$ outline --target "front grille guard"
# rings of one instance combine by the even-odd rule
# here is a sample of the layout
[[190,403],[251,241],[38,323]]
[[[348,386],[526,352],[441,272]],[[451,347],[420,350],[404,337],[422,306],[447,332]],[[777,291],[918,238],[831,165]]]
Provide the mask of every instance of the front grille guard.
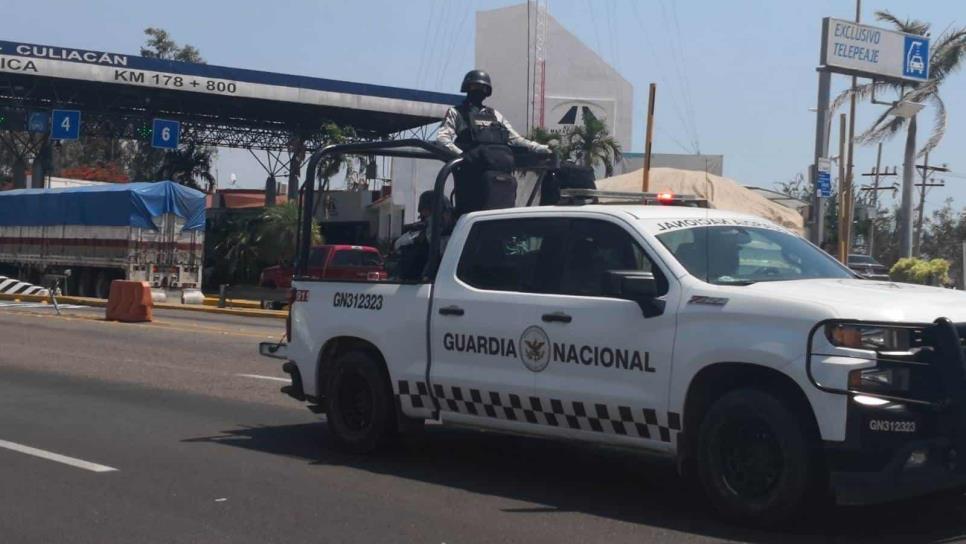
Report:
[[936,319],[932,324],[914,323],[894,323],[848,320],[826,320],[818,323],[809,332],[806,363],[807,375],[814,386],[823,391],[838,394],[871,394],[861,391],[832,387],[821,384],[815,377],[812,371],[812,347],[815,334],[823,330],[828,325],[846,323],[894,328],[904,328],[921,331],[922,346],[907,352],[877,352],[876,362],[881,365],[898,366],[904,365],[915,366],[927,366],[936,373],[939,384],[932,398],[918,398],[876,393],[873,395],[887,400],[943,409],[955,404],[966,406],[963,400],[966,382],[966,324],[954,324],[946,317]]

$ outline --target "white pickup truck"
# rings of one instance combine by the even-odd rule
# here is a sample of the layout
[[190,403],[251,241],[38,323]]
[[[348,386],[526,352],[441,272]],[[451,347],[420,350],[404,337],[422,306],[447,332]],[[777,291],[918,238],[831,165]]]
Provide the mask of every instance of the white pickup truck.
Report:
[[966,486],[966,416],[963,338],[966,334],[966,294],[945,289],[864,280],[801,237],[763,219],[723,211],[670,205],[614,204],[527,207],[469,214],[458,221],[430,280],[412,283],[331,281],[303,278],[294,280],[287,345],[262,345],[262,354],[288,359],[283,367],[293,382],[282,390],[325,411],[333,440],[350,451],[367,452],[429,418],[450,424],[644,450],[674,459],[682,474],[697,477],[713,506],[730,518],[766,524],[786,519],[808,500],[831,492],[840,504],[870,503]]

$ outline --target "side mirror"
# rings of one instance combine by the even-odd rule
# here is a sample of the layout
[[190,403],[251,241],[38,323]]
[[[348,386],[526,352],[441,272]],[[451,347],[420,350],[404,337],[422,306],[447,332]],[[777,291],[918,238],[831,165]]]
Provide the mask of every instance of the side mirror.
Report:
[[663,314],[665,307],[665,301],[658,299],[660,295],[658,282],[652,273],[639,271],[630,271],[616,270],[607,272],[606,279],[606,291],[610,296],[636,302],[640,307],[645,318],[653,317]]

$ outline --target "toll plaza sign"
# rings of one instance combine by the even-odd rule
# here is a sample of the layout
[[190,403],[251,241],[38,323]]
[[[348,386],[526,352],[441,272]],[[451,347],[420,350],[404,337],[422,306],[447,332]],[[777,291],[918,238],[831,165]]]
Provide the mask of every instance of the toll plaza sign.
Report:
[[927,80],[929,76],[929,41],[927,37],[888,30],[833,18],[824,18],[823,23],[823,37],[820,63],[833,71],[881,80],[910,81],[914,82]]

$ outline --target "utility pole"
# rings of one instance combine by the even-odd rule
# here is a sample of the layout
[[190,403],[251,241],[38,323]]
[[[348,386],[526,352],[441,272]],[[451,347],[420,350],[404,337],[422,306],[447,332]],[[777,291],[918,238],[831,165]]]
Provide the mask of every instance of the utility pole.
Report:
[[929,154],[926,153],[923,164],[915,166],[921,169],[922,175],[922,182],[914,186],[920,187],[919,203],[915,228],[915,234],[913,248],[913,252],[914,256],[919,257],[922,231],[924,216],[924,208],[926,193],[929,187],[940,187],[944,186],[944,182],[934,183],[929,183],[929,175],[933,172],[949,172],[949,168],[944,166],[938,167],[930,167],[928,163]]
[[646,193],[649,192],[649,175],[651,160],[651,151],[653,132],[654,116],[656,92],[656,83],[650,83],[649,88],[649,95],[647,116],[644,155],[642,187],[642,191]]
[[[856,92],[858,84],[856,75],[851,78],[851,90],[849,120],[847,160],[843,155],[846,170],[844,180],[845,188],[844,193],[845,197],[844,202],[840,202],[840,215],[844,215],[844,229],[840,235],[840,239],[844,239],[845,245],[845,259],[841,262],[847,265],[847,258],[851,250],[854,201],[853,180],[854,146],[856,114]],[[856,0],[856,7],[855,22],[859,24],[861,16],[861,0]]]
[[881,171],[882,143],[878,143],[877,156],[875,169],[871,172],[862,174],[862,176],[874,176],[873,185],[870,187],[864,187],[860,190],[867,191],[871,191],[871,206],[873,213],[870,223],[868,235],[868,254],[874,257],[874,247],[876,224],[878,217],[878,192],[881,190],[895,190],[895,186],[885,187],[879,187],[881,177],[896,176],[897,172]]
[[810,241],[816,245],[824,248],[825,212],[825,199],[821,197],[818,188],[818,166],[820,159],[828,159],[831,124],[829,118],[829,110],[831,79],[831,71],[820,69],[819,73],[818,92],[816,114],[816,130],[813,162],[810,169],[811,175],[810,181],[813,190],[812,205],[812,227],[810,231]]
[[840,114],[839,140],[839,151],[838,174],[839,183],[838,192],[839,199],[838,206],[838,256],[841,263],[846,264],[848,255],[848,237],[847,230],[848,214],[844,212],[847,196],[845,175],[846,177],[846,148],[847,130],[846,113]]

